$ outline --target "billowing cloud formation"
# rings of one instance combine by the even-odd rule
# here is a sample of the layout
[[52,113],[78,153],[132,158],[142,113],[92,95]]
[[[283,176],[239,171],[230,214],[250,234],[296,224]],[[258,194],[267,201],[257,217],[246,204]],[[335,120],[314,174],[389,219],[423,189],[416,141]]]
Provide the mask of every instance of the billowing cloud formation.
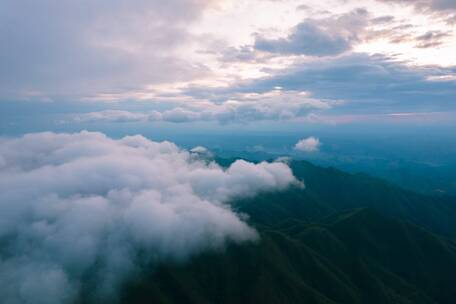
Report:
[[359,41],[359,34],[364,31],[368,23],[368,14],[366,10],[359,9],[352,12],[338,16],[322,19],[307,19],[296,26],[288,37],[277,39],[268,39],[258,35],[255,42],[255,49],[273,53],[303,55],[321,56],[336,55],[351,49],[353,43]]
[[113,140],[100,133],[82,132],[74,134],[37,133],[14,139],[1,139],[0,144],[0,294],[3,303],[68,303],[81,297],[81,291],[96,293],[96,297],[110,296],[128,276],[135,272],[140,263],[152,263],[167,259],[183,259],[202,250],[222,247],[227,241],[240,242],[255,239],[257,233],[224,203],[234,198],[251,196],[260,191],[282,189],[296,182],[289,167],[282,163],[252,163],[237,161],[225,170],[216,164],[200,160],[194,154],[181,150],[170,142],[157,143],[140,136],[125,137],[119,140]]
[[131,122],[154,121],[162,121],[178,123],[184,122],[203,121],[216,121],[222,123],[243,123],[261,120],[283,120],[301,117],[308,115],[311,111],[327,109],[331,107],[329,102],[310,98],[306,92],[294,91],[282,91],[279,89],[275,89],[264,93],[256,93],[232,94],[240,99],[238,100],[228,100],[220,104],[211,102],[198,102],[191,105],[179,105],[167,110],[162,111],[138,112],[132,112],[121,110],[111,110],[92,112],[81,114],[76,114],[74,120],[80,122]]
[[302,139],[296,144],[294,148],[299,151],[306,152],[315,152],[319,150],[321,144],[318,138],[316,138],[312,136],[313,137],[305,138],[307,139]]

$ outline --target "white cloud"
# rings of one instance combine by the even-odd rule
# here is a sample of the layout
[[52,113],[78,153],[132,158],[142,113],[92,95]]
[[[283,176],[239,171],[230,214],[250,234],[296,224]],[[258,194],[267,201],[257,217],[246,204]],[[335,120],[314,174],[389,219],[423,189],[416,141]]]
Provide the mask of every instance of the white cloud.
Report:
[[319,139],[312,136],[305,139],[302,139],[296,143],[295,148],[294,146],[295,150],[296,150],[304,152],[315,152],[319,150],[321,144]]
[[204,154],[209,152],[210,151],[206,148],[202,146],[197,146],[195,147],[190,150],[190,152],[200,154]]
[[[102,297],[113,296],[119,285],[143,263],[154,263],[166,259],[183,259],[200,251],[222,247],[227,242],[241,242],[255,239],[258,235],[226,203],[234,198],[251,196],[261,191],[284,189],[296,181],[289,167],[282,163],[252,163],[237,161],[226,169],[199,159],[193,154],[180,149],[170,142],[157,143],[138,135],[114,140],[100,133],[81,132],[76,134],[41,133],[26,135],[20,138],[0,140],[0,231],[0,295],[4,303],[67,303],[75,299],[80,291],[82,277],[89,274],[97,285],[93,292]],[[84,288],[94,288],[87,280]]]
[[196,101],[190,104],[176,104],[173,108],[161,111],[137,112],[133,112],[122,110],[109,110],[79,114],[75,114],[73,120],[77,122],[132,122],[155,121],[162,121],[178,123],[200,121],[216,121],[222,123],[244,123],[261,120],[288,120],[307,116],[311,112],[317,110],[322,110],[331,108],[330,102],[311,98],[306,92],[292,91],[284,91],[276,89],[271,91],[263,93],[251,93],[233,94],[233,99],[229,99],[221,103],[216,103],[208,101]]
[[203,158],[205,158],[210,159],[214,157],[214,155],[210,150],[205,147],[201,146],[197,146],[191,149],[190,150],[191,153],[196,154],[196,156]]

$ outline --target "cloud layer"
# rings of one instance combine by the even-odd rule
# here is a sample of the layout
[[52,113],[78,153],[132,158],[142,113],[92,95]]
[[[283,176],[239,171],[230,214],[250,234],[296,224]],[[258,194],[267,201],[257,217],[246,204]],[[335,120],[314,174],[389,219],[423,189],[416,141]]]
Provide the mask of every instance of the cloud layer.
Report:
[[349,112],[361,111],[365,113],[369,111],[379,113],[383,111],[446,110],[454,110],[454,95],[456,91],[456,83],[454,79],[455,70],[451,68],[444,68],[432,66],[413,68],[397,60],[379,55],[373,56],[362,54],[352,54],[335,58],[301,63],[283,72],[270,77],[251,82],[244,88],[236,88],[254,91],[266,91],[275,86],[279,86],[286,90],[307,91],[312,92],[312,97],[324,100],[339,100],[348,101],[341,106],[331,109]]
[[262,120],[285,120],[303,117],[314,111],[329,109],[332,105],[328,102],[311,98],[306,92],[300,91],[284,91],[272,88],[272,90],[262,93],[236,93],[218,98],[233,98],[220,103],[205,101],[201,101],[188,105],[184,103],[176,105],[170,109],[160,111],[138,112],[133,112],[122,110],[110,110],[91,112],[80,114],[75,114],[73,118],[75,122],[130,122],[161,121],[179,123],[185,122],[206,121],[215,121],[221,123],[245,123]]
[[181,150],[170,142],[157,143],[140,136],[125,137],[119,140],[113,140],[100,133],[81,132],[74,134],[37,133],[0,141],[0,293],[3,303],[69,303],[81,296],[81,292],[94,292],[96,298],[113,296],[123,281],[136,271],[141,263],[154,263],[169,259],[180,260],[204,250],[219,248],[229,241],[238,242],[256,239],[257,235],[226,203],[234,198],[251,196],[261,191],[284,189],[296,181],[289,167],[282,163],[264,163],[254,164],[238,160],[225,170],[216,164],[199,158],[197,154]]
[[20,1],[4,0],[0,12],[0,73],[0,98],[48,97],[53,98],[77,98],[103,93],[121,92],[132,89],[138,89],[146,85],[186,79],[204,74],[205,69],[180,56],[179,49],[188,43],[191,36],[188,29],[215,0],[184,0],[154,1],[140,0],[124,1],[120,0],[82,1],[59,1],[45,0],[38,2],[31,0]]

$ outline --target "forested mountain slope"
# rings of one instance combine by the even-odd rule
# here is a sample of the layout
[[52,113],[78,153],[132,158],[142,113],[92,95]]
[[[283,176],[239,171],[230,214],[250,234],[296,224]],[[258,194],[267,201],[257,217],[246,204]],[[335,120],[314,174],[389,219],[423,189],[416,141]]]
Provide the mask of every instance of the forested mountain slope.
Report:
[[381,180],[363,175],[352,175],[334,169],[318,167],[306,162],[292,162],[291,166],[296,176],[305,181],[306,189],[294,188],[278,193],[267,193],[248,200],[233,202],[233,208],[249,215],[249,222],[260,232],[260,240],[253,243],[233,244],[220,251],[203,253],[182,264],[163,264],[158,267],[147,268],[143,275],[130,283],[122,293],[122,303],[356,303],[456,303],[456,291],[453,286],[456,279],[456,243],[452,240],[456,233],[455,218],[455,203],[453,198],[424,196],[400,189]]

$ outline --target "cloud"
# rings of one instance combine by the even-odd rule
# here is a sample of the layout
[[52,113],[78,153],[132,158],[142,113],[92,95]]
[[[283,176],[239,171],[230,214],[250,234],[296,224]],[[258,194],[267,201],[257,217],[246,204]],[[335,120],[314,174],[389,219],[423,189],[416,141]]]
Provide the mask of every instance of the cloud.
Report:
[[214,157],[214,154],[209,150],[205,147],[201,146],[197,146],[191,149],[190,148],[190,152],[197,155],[198,157],[210,159]]
[[[328,115],[337,114],[382,114],[394,112],[436,112],[456,110],[453,97],[456,93],[455,69],[435,66],[413,66],[391,57],[354,53],[333,58],[329,57],[320,58],[310,61],[300,61],[286,69],[273,71],[270,76],[252,80],[241,81],[229,87],[215,88],[192,88],[181,93],[194,98],[194,102],[175,104],[173,108],[168,107],[166,110],[142,111],[137,120],[142,121],[145,113],[149,121],[187,122],[200,121],[213,121],[221,123],[245,123],[259,121],[280,121],[301,120],[323,112]],[[115,120],[103,116],[110,116],[111,112],[96,111],[96,114],[75,114],[82,121],[104,121]],[[421,41],[433,41],[432,34],[430,39],[422,36]]]
[[452,0],[378,0],[376,1],[382,2],[393,3],[397,3],[407,5],[413,5],[417,8],[421,10],[430,10],[442,12],[451,12],[455,10],[456,10],[456,2]]
[[188,28],[198,20],[205,9],[213,5],[216,0],[184,0],[156,1],[138,0],[64,1],[43,0],[39,1],[28,0],[22,1],[4,0],[0,12],[0,74],[0,97],[9,99],[30,98],[78,99],[100,93],[114,93],[137,89],[141,89],[146,85],[180,81],[208,73],[205,67],[194,63],[180,54],[179,50],[192,40]]
[[220,103],[205,101],[196,101],[192,104],[181,104],[175,105],[170,109],[160,111],[138,112],[133,112],[122,110],[106,110],[79,114],[75,114],[73,120],[77,122],[128,122],[161,121],[179,123],[201,121],[215,121],[221,123],[246,123],[263,120],[288,120],[307,116],[311,111],[329,109],[332,105],[325,101],[311,98],[308,93],[297,91],[283,91],[277,88],[274,88],[270,91],[262,93],[242,93],[229,95],[219,98],[233,98]]
[[[455,74],[454,68],[443,68],[435,66],[420,67],[407,65],[406,63],[385,56],[360,54],[356,53],[335,58],[323,58],[310,62],[302,62],[284,71],[280,71],[269,77],[249,82],[233,88],[231,90],[263,92],[279,86],[286,90],[306,91],[311,92],[313,98],[324,100],[330,104],[330,100],[339,100],[346,101],[330,108],[330,112],[350,112],[379,113],[391,111],[438,111],[455,110],[454,97],[456,93],[456,83],[452,78]],[[447,81],[435,81],[435,79],[447,79]]]
[[75,120],[79,122],[133,122],[148,121],[153,117],[153,113],[149,114],[141,113],[137,112],[133,112],[122,110],[104,110],[102,111],[85,113],[84,115],[75,116]]
[[417,48],[423,49],[428,48],[434,48],[438,46],[443,46],[451,41],[452,33],[450,30],[428,30],[418,34],[416,33],[415,26],[405,23],[393,27],[377,30],[371,30],[371,39],[377,39],[381,38],[386,39],[391,43],[396,44],[407,44],[411,46],[413,45]]
[[252,196],[259,192],[283,189],[297,182],[288,166],[282,163],[262,163],[254,164],[239,160],[225,169],[212,162],[204,161],[168,142],[154,142],[140,136],[131,136],[117,140],[111,139],[100,133],[81,132],[73,134],[38,133],[16,138],[0,140],[0,284],[0,295],[4,303],[68,303],[78,299],[82,295],[92,295],[97,299],[115,299],[115,292],[128,277],[138,271],[141,265],[148,265],[169,259],[182,260],[203,250],[220,248],[227,242],[240,242],[254,240],[258,235],[226,203],[235,198]]
[[255,49],[262,51],[287,55],[291,54],[296,55],[327,56],[338,55],[351,49],[353,44],[360,40],[359,36],[366,28],[368,24],[368,12],[363,9],[358,9],[349,13],[322,19],[306,19],[293,28],[291,33],[287,38],[269,39],[257,34],[255,42]]
[[390,24],[395,21],[395,17],[390,15],[385,15],[383,16],[377,17],[372,19],[371,22],[371,23],[376,25],[379,24],[383,25],[384,24]]
[[305,139],[302,139],[296,143],[296,144],[294,148],[295,150],[303,152],[318,152],[321,145],[319,139],[312,136]]
[[420,48],[430,48],[435,47],[441,45],[445,42],[445,38],[451,37],[451,35],[449,32],[435,31],[429,31],[425,33],[414,38],[417,42],[417,47]]

